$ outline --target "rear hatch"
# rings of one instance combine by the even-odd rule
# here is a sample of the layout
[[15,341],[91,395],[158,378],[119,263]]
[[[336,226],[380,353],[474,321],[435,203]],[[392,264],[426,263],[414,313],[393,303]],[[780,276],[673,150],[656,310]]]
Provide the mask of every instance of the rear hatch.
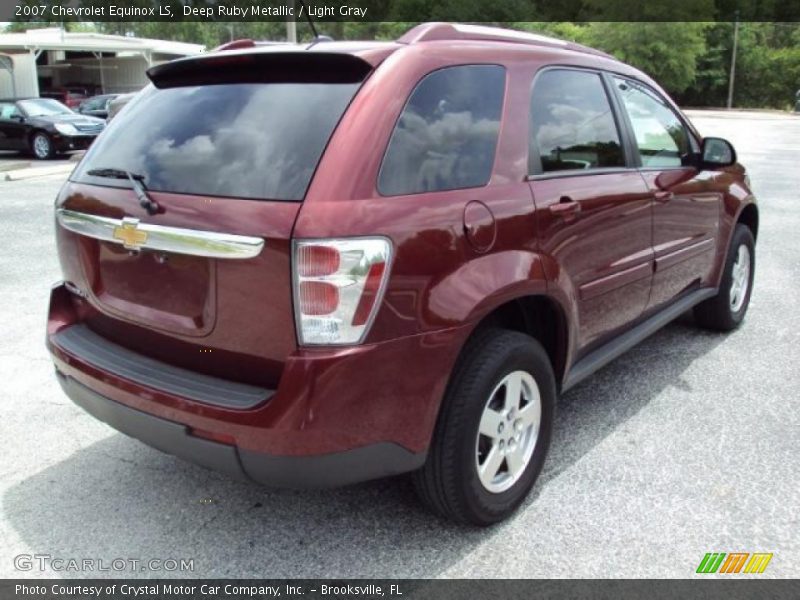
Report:
[[245,383],[276,387],[285,358],[296,348],[291,286],[291,233],[306,191],[329,138],[371,66],[350,54],[286,53],[218,55],[162,65],[149,72],[154,83],[138,95],[93,146],[61,192],[56,206],[59,249],[65,279],[80,296],[84,321],[96,333],[128,349],[182,368]]

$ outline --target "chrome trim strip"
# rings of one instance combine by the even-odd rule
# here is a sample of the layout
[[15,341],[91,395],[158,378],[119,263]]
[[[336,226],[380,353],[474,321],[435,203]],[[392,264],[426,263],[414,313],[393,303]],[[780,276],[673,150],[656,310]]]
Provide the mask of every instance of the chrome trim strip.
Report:
[[660,272],[683,261],[712,250],[714,246],[712,238],[706,238],[699,241],[668,252],[655,257],[655,271]]
[[[235,259],[248,259],[259,255],[265,243],[263,238],[142,223],[133,218],[116,219],[63,209],[57,209],[56,214],[58,222],[64,228],[72,232],[104,241],[119,244],[131,250],[145,249],[212,258]],[[131,240],[119,232],[136,234]]]

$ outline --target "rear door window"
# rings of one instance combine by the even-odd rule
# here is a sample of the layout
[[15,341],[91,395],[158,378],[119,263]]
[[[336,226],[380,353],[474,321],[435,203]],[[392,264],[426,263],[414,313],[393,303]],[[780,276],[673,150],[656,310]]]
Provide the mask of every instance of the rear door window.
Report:
[[667,104],[654,92],[642,85],[628,80],[614,77],[615,84],[621,97],[632,126],[643,167],[660,168],[680,167],[688,162],[691,156],[689,137],[681,121]]
[[208,196],[297,201],[303,199],[322,153],[333,131],[360,84],[356,83],[235,83],[155,89],[152,85],[139,95],[96,142],[78,168],[73,180],[102,185],[128,186],[126,181],[92,177],[87,172],[98,169],[119,169],[142,175],[148,190]]
[[493,167],[499,132],[505,86],[505,69],[498,65],[464,65],[440,69],[426,76],[413,91],[393,131],[379,175],[378,190],[383,196],[388,196],[477,187],[488,184]]
[[559,69],[543,71],[536,79],[531,98],[531,122],[532,128],[530,174],[545,173],[556,171],[624,167],[625,163],[619,132],[605,87],[598,73],[586,71]]

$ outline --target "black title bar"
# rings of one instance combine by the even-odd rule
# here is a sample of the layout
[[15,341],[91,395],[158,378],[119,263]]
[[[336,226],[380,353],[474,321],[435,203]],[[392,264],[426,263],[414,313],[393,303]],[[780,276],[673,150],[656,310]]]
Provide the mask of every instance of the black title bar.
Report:
[[20,600],[269,600],[277,598],[288,600],[337,600],[346,599],[381,600],[411,600],[424,599],[447,600],[470,600],[486,598],[509,600],[604,598],[617,600],[640,599],[652,600],[686,598],[737,600],[798,598],[800,583],[790,580],[765,580],[732,576],[728,579],[659,580],[338,580],[273,580],[269,579],[215,580],[186,579],[158,580],[105,579],[85,580],[54,580],[50,579],[0,580],[0,598]]
[[114,22],[159,21],[163,22],[204,21],[238,22],[281,21],[289,19],[303,21],[309,16],[319,22],[414,22],[433,21],[506,22],[534,21],[541,22],[566,21],[584,22],[599,21],[707,21],[800,21],[800,0],[765,1],[759,0],[612,0],[570,0],[558,2],[547,0],[530,0],[423,2],[416,0],[360,0],[344,1],[312,0],[302,3],[298,0],[16,0],[4,1],[0,5],[0,21],[74,22],[79,21]]

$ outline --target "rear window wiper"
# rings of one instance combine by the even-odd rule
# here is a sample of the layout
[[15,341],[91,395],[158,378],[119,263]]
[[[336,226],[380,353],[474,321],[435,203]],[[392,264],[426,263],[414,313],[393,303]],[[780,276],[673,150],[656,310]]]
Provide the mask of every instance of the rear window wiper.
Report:
[[129,180],[138,200],[140,204],[151,216],[160,211],[160,206],[147,193],[144,183],[144,175],[122,169],[112,168],[98,168],[89,170],[86,174],[90,176],[121,179],[125,179]]

